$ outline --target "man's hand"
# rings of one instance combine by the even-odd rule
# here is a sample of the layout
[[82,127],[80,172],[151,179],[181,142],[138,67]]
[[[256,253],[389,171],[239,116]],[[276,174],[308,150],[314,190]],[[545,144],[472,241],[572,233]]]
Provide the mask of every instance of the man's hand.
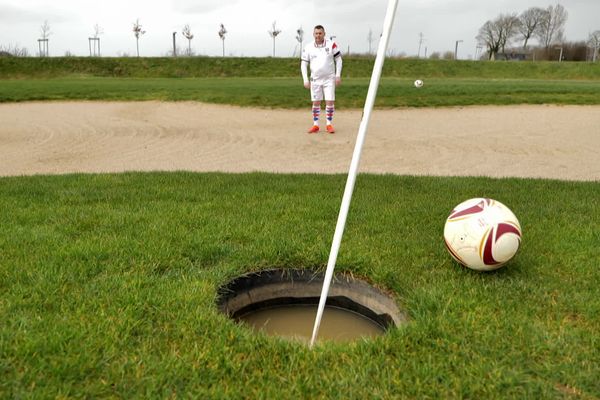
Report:
[[341,79],[340,77],[336,77],[335,82],[336,86],[339,86],[341,83]]
[[304,82],[304,86],[306,89],[310,89],[310,82]]

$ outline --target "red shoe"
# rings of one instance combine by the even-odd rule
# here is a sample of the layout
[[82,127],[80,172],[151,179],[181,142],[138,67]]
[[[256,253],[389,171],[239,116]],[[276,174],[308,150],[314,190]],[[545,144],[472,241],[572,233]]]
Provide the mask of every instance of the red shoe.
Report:
[[332,134],[335,133],[335,129],[334,129],[333,125],[327,125],[326,129],[328,133]]
[[311,134],[319,132],[320,129],[318,125],[313,125],[308,131],[309,134]]

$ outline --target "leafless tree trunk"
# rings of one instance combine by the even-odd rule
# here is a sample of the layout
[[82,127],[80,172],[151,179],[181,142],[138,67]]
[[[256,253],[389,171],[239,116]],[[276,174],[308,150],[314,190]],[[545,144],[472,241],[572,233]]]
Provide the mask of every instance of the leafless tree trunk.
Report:
[[500,48],[501,34],[498,30],[498,26],[491,21],[489,19],[479,30],[479,32],[476,38],[481,45],[486,47],[488,54],[488,59],[493,60],[498,52]]
[[[303,51],[303,43],[304,31],[302,27],[302,26],[298,29],[297,30],[297,36],[295,37],[298,42],[300,46],[300,55],[302,55]],[[294,50],[294,56],[295,54],[295,48]]]
[[139,40],[140,36],[146,33],[146,31],[142,30],[142,26],[139,22],[138,18],[135,23],[133,25],[133,31],[136,38],[136,45],[137,57],[139,57]]
[[500,26],[501,37],[500,44],[501,53],[505,53],[505,48],[508,43],[512,40],[517,33],[519,24],[520,24],[519,19],[516,13],[510,14],[502,14],[497,21]]
[[504,54],[505,47],[516,34],[519,24],[519,20],[516,13],[511,14],[502,14],[492,21],[488,21],[481,27],[477,36],[478,43],[487,48],[489,60],[494,60],[496,56],[500,51]]
[[219,29],[218,34],[220,38],[222,41],[222,55],[224,58],[225,54],[225,37],[227,33],[227,31],[223,24],[221,22],[220,27],[220,31]]
[[94,27],[94,34],[93,36],[88,38],[88,40],[90,51],[90,57],[93,56],[100,56],[100,40],[99,36],[104,33],[102,28],[97,24],[95,24]]
[[371,55],[372,51],[372,44],[374,40],[373,37],[373,33],[372,29],[369,29],[368,36],[367,35],[368,47],[368,54]]
[[194,37],[194,36],[191,31],[189,24],[186,24],[183,29],[182,32],[183,36],[188,40],[188,48],[187,52],[188,56],[191,56],[192,55],[191,46],[191,41]]
[[418,53],[417,58],[420,58],[420,55],[421,47],[424,42],[425,41],[424,36],[422,32],[420,32],[419,35],[419,40]]
[[600,49],[600,30],[597,30],[590,34],[588,41],[589,46],[592,48],[592,61],[595,62],[597,61],[599,49]]
[[547,51],[555,43],[562,41],[564,36],[564,27],[568,18],[568,13],[562,5],[558,4],[555,6],[549,6],[545,11],[544,16],[541,20],[539,27],[538,37],[540,42],[545,48]]
[[41,39],[38,39],[39,49],[39,53],[41,57],[48,57],[49,55],[49,47],[48,43],[49,41],[49,37],[52,33],[50,29],[50,27],[47,20],[45,20],[43,25],[40,28],[41,35]]
[[531,7],[522,13],[519,17],[520,23],[518,29],[520,33],[524,40],[523,46],[523,50],[526,51],[528,42],[531,37],[535,35],[539,28],[541,22],[545,14],[545,10],[541,8],[537,7]]
[[272,30],[268,31],[269,35],[272,37],[273,41],[273,57],[275,57],[275,44],[276,38],[281,32],[281,30],[277,29],[276,26],[276,22],[275,20],[272,24]]

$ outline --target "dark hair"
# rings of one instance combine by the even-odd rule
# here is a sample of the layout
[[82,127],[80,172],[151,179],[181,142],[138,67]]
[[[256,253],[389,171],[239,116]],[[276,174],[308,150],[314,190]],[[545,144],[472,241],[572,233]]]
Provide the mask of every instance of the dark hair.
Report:
[[324,27],[321,25],[316,25],[314,28],[314,30],[318,30],[317,29],[325,31]]

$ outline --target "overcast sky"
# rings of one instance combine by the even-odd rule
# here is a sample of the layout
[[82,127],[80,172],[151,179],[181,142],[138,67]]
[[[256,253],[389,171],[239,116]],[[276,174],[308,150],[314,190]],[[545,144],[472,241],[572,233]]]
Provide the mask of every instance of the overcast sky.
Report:
[[[138,19],[146,33],[139,40],[140,56],[165,56],[172,48],[172,33],[177,31],[178,47],[187,48],[187,40],[180,34],[184,25],[189,24],[193,33],[192,48],[197,55],[221,56],[222,44],[218,36],[219,24],[223,23],[228,31],[225,42],[226,56],[271,56],[273,42],[268,33],[274,20],[282,31],[276,40],[276,56],[292,56],[297,45],[296,30],[301,26],[305,31],[305,41],[311,39],[312,27],[317,24],[325,25],[328,37],[333,34],[344,52],[367,52],[369,29],[378,39],[387,5],[387,0],[331,0],[324,1],[306,0],[167,0],[161,1],[137,0],[52,0],[0,0],[0,46],[26,47],[31,55],[37,54],[41,28],[46,19],[51,29],[49,48],[51,56],[62,56],[68,51],[74,55],[89,55],[88,38],[94,34],[94,25],[98,24],[105,32],[100,36],[102,56],[136,55],[136,42],[132,31],[133,23]],[[551,1],[509,0],[484,1],[476,0],[400,0],[389,47],[391,54],[416,55],[419,50],[419,33],[424,34],[420,56],[437,52],[454,51],[456,40],[462,40],[458,46],[458,59],[472,58],[477,48],[475,37],[483,23],[503,13],[521,12],[533,6],[544,7],[557,4]],[[586,40],[590,32],[600,29],[600,0],[564,0],[559,3],[569,12],[565,32],[568,41]],[[375,41],[372,46],[373,53],[377,47]]]

